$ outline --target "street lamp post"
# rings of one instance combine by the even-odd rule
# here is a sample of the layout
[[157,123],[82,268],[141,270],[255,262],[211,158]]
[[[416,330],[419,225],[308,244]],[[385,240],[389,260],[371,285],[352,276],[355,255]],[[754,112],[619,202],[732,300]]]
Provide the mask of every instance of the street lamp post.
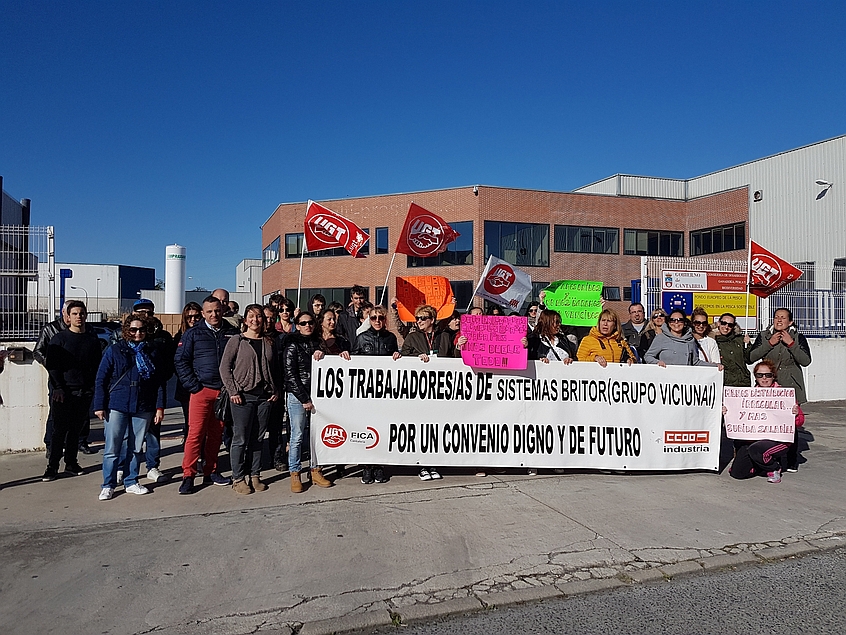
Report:
[[84,292],[85,298],[86,310],[88,307],[89,300],[88,296],[88,293],[86,289],[80,286],[76,286],[70,285],[70,288],[74,290],[80,290]]
[[99,287],[100,277],[96,278],[96,290],[95,294],[96,298],[96,310],[99,314]]

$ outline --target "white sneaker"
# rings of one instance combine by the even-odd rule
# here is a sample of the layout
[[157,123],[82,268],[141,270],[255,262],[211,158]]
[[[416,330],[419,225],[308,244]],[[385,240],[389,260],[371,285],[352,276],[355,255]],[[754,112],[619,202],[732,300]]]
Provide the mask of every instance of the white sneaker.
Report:
[[118,485],[122,484],[124,475],[124,472],[121,470],[117,470],[116,475],[116,482]]
[[438,472],[436,468],[429,468],[429,470],[430,476],[432,480],[437,480],[442,479],[442,475]]
[[151,468],[147,473],[146,478],[152,482],[156,483],[157,482],[164,478],[164,474],[157,468]]
[[136,483],[136,484],[130,486],[126,488],[126,492],[137,495],[143,495],[149,493],[149,490],[141,484]]
[[114,489],[110,487],[103,487],[99,496],[99,500],[103,501],[112,499],[114,493]]
[[538,472],[538,470],[534,468],[528,468],[527,473],[530,476],[537,476]]

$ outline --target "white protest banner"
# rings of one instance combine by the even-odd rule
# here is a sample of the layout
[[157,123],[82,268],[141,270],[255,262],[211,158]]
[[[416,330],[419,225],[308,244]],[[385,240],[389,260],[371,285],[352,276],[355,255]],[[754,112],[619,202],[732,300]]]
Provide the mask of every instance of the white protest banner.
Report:
[[776,387],[771,388],[751,387],[746,388],[732,387],[724,387],[725,424],[727,436],[732,439],[749,440],[757,440],[764,439],[792,443],[794,439],[795,425],[795,415],[791,412],[796,402],[794,388]]
[[333,355],[313,363],[311,395],[316,409],[311,418],[311,439],[318,464],[367,464],[572,468],[631,470],[717,470],[721,423],[722,374],[713,367],[638,365],[608,365],[605,369],[594,363],[548,364],[531,361],[525,371],[478,372],[456,359],[436,358],[425,364],[418,359],[355,356],[349,361]]
[[461,352],[464,363],[469,366],[477,368],[494,368],[514,370],[522,370],[527,368],[528,352],[521,340],[527,336],[527,318],[518,316],[490,316],[469,314],[461,317],[460,333],[468,339]]
[[490,256],[481,277],[474,294],[495,304],[515,310],[519,309],[533,288],[530,276],[524,272],[513,267],[506,261]]

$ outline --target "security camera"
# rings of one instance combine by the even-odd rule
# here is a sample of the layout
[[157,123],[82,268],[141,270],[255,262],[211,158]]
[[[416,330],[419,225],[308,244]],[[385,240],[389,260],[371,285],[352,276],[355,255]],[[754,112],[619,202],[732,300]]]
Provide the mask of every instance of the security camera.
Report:
[[478,196],[479,190],[479,188],[477,184],[473,189],[474,195]]

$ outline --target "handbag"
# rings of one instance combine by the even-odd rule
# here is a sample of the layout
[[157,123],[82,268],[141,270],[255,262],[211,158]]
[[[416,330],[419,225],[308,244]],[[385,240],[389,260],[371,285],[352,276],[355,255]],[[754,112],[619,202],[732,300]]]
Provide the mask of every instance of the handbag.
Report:
[[214,414],[217,419],[224,422],[228,422],[232,420],[231,411],[231,403],[229,394],[225,386],[222,386],[214,405]]

